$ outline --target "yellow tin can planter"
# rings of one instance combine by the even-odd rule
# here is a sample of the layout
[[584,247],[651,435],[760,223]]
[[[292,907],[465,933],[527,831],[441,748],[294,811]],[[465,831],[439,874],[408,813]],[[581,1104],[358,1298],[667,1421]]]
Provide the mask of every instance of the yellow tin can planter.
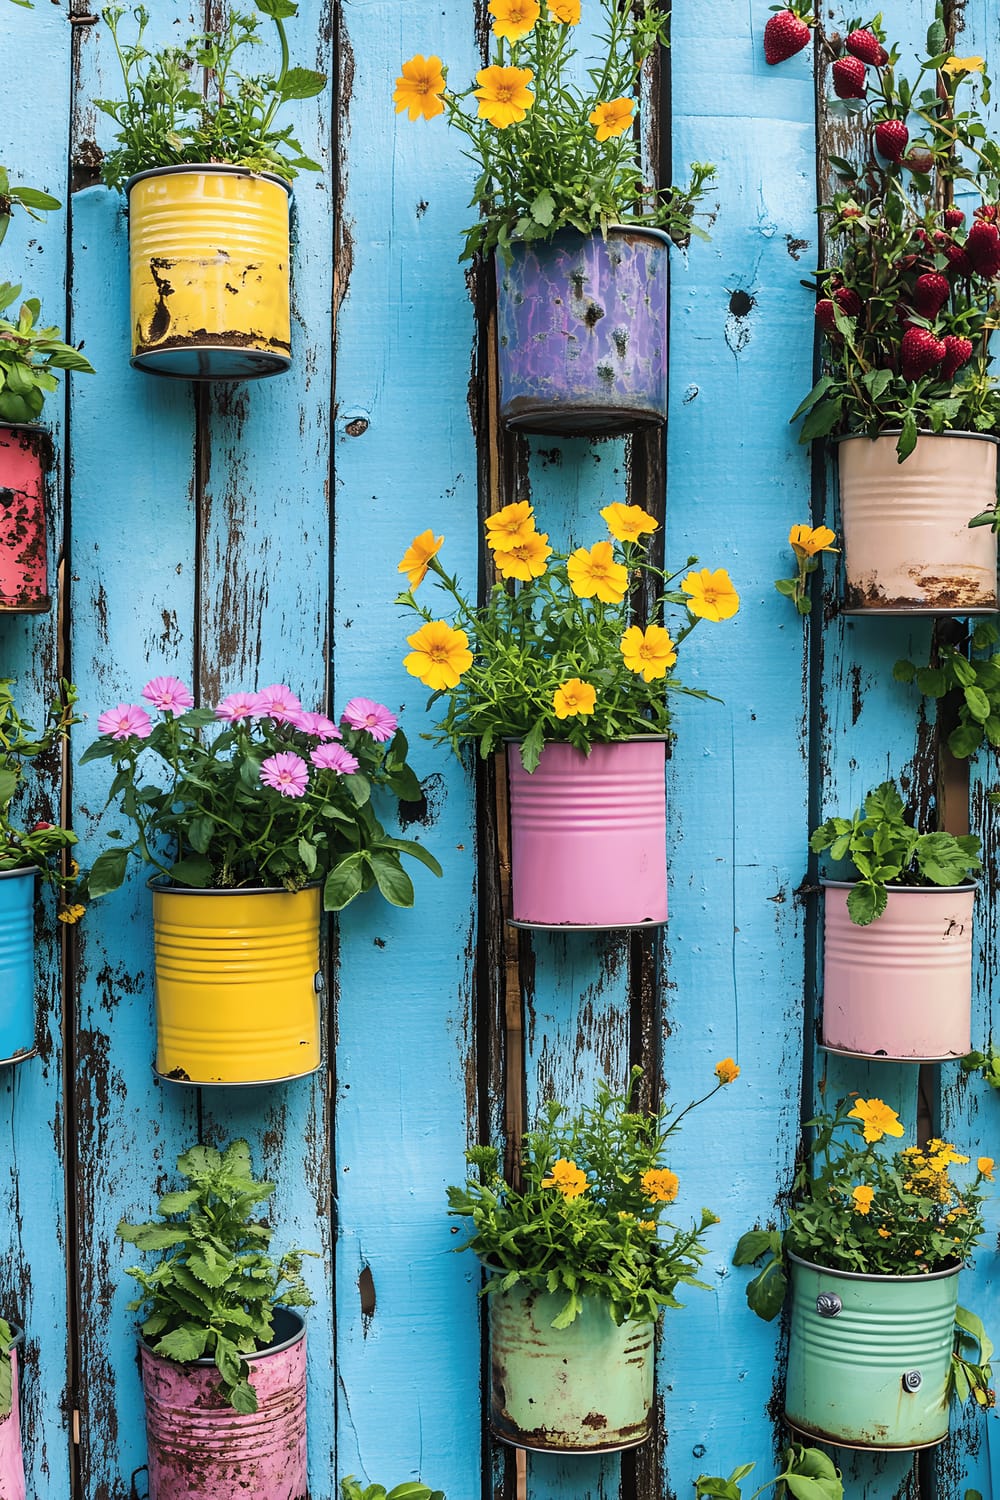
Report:
[[291,187],[283,178],[232,166],[195,164],[151,169],[128,180],[132,365],[158,375],[200,380],[237,380],[280,373],[289,367],[291,354],[289,214]]
[[280,889],[210,890],[166,886],[155,879],[149,883],[153,896],[157,1045],[156,1072],[175,1082],[203,1085],[246,1085],[286,1081],[314,1072],[320,1065],[320,992],[323,984],[319,968],[320,889],[317,885],[292,893]]

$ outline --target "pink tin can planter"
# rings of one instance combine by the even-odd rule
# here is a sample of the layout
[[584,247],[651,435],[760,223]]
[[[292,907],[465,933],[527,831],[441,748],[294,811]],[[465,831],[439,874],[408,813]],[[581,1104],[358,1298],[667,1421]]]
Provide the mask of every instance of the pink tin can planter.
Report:
[[149,1500],[302,1500],[307,1500],[306,1403],[306,1331],[302,1317],[288,1308],[276,1308],[274,1318],[275,1338],[269,1346],[247,1357],[258,1402],[257,1413],[238,1414],[219,1392],[219,1375],[213,1358],[181,1364],[159,1357],[140,1339],[148,1454]]
[[0,1419],[0,1500],[26,1500],[26,1490],[19,1407],[19,1351],[23,1341],[22,1331],[12,1325],[13,1343],[9,1351],[12,1382],[12,1402],[10,1412]]
[[51,463],[51,443],[46,430],[30,425],[1,424],[0,429],[0,612],[38,613],[50,610],[51,601],[48,591],[45,504],[45,475]]
[[961,1058],[971,1050],[971,978],[974,883],[953,887],[889,887],[885,913],[865,928],[852,923],[846,906],[851,882],[823,881],[825,897],[822,1043],[829,1050],[863,1058],[918,1062]]
[[589,756],[565,743],[546,743],[536,770],[529,775],[522,766],[519,744],[507,744],[512,866],[512,920],[516,925],[584,929],[662,925],[667,920],[665,737],[645,736],[614,743],[593,745]]

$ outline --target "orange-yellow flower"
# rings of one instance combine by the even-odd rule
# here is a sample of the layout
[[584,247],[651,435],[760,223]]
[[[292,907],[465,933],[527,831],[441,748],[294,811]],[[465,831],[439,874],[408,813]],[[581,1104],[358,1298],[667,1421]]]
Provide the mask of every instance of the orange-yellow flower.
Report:
[[993,1181],[993,1174],[995,1166],[995,1160],[988,1156],[982,1156],[977,1159],[977,1169],[980,1174],[989,1181]]
[[884,1227],[880,1227],[877,1231],[878,1236],[884,1239],[887,1239],[891,1237],[891,1232]]
[[952,55],[941,65],[941,71],[955,77],[967,72],[982,72],[984,68],[984,60],[983,56],[973,55],[962,58]]
[[425,57],[419,54],[402,64],[402,75],[397,79],[393,98],[397,113],[406,110],[411,122],[421,116],[427,121],[444,112],[444,104],[439,96],[446,89],[441,59],[436,56]]
[[896,1112],[878,1098],[866,1100],[860,1099],[847,1116],[862,1121],[865,1142],[877,1142],[887,1135],[896,1137],[903,1136],[905,1132]]
[[57,912],[57,919],[61,922],[71,925],[78,923],[85,913],[85,906],[78,904],[73,904],[61,907]]
[[539,18],[540,12],[540,5],[537,0],[490,0],[488,11],[494,17],[493,34],[499,38],[505,38],[511,41],[517,41],[530,33]]
[[534,96],[527,86],[533,79],[533,70],[529,68],[504,67],[493,65],[477,72],[476,81],[481,86],[472,92],[479,101],[478,115],[500,130],[523,120],[534,101]]
[[635,101],[626,97],[620,97],[612,101],[604,103],[598,103],[589,116],[589,121],[595,128],[597,142],[601,142],[624,133],[631,125],[635,107]]
[[541,1181],[541,1188],[555,1187],[566,1199],[574,1199],[586,1191],[589,1185],[585,1173],[573,1162],[567,1159],[560,1158],[553,1165],[549,1176]]
[[664,628],[654,624],[643,629],[638,626],[631,626],[625,633],[620,643],[620,648],[626,667],[631,671],[641,675],[646,682],[664,677],[668,669],[677,662],[677,653],[672,638]]
[[487,545],[494,551],[507,551],[523,544],[535,531],[532,505],[527,501],[519,501],[507,505],[494,514],[487,517],[485,523]]
[[407,643],[414,649],[403,658],[406,670],[434,691],[455,687],[466,670],[472,665],[473,657],[468,648],[468,637],[464,631],[454,628],[444,621],[432,621],[424,624],[413,634],[407,637]]
[[413,539],[397,567],[397,571],[405,574],[411,591],[420,585],[426,575],[430,561],[438,552],[444,541],[443,535],[435,538],[432,531],[428,529]]
[[581,0],[549,0],[548,7],[549,14],[565,25],[579,25],[581,14]]
[[789,542],[797,555],[809,557],[825,551],[838,551],[831,545],[836,539],[836,532],[825,526],[813,528],[803,524],[792,525],[789,535]]
[[499,549],[494,552],[495,566],[503,578],[527,581],[544,573],[552,550],[547,544],[549,535],[532,532],[520,543],[510,548]]
[[728,1057],[719,1061],[715,1066],[714,1071],[721,1085],[727,1085],[734,1081],[740,1074],[740,1068],[733,1059]]
[[619,541],[636,542],[646,533],[652,533],[660,526],[656,519],[637,505],[629,505],[619,502],[615,502],[603,508],[600,513],[605,520],[611,535]]
[[577,678],[571,678],[555,689],[553,696],[553,705],[557,718],[562,719],[569,717],[590,715],[594,712],[596,700],[596,690],[592,685]]
[[627,585],[627,568],[614,560],[612,544],[606,540],[595,544],[589,549],[581,547],[575,550],[567,559],[567,573],[573,593],[579,597],[587,598],[595,596],[604,603],[620,603],[624,597]]
[[739,607],[739,597],[725,569],[710,570],[704,568],[688,574],[682,582],[681,589],[691,596],[687,603],[690,613],[697,617],[719,622],[735,615]]
[[869,1185],[859,1185],[852,1190],[855,1211],[866,1216],[870,1211],[871,1204],[874,1196],[874,1191]]
[[640,1230],[650,1232],[656,1230],[657,1225],[655,1220],[638,1221],[638,1227]]
[[652,1201],[663,1202],[671,1202],[676,1198],[679,1186],[679,1180],[676,1174],[669,1169],[663,1168],[653,1168],[643,1173],[640,1180],[646,1194]]

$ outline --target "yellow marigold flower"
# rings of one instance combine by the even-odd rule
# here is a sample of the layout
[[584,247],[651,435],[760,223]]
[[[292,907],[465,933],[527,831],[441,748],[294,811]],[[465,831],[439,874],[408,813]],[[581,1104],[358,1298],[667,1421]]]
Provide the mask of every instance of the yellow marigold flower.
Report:
[[565,25],[578,25],[581,17],[581,0],[549,0],[548,7],[549,14]]
[[655,532],[659,527],[659,522],[638,505],[629,505],[619,502],[614,502],[603,508],[600,513],[613,537],[622,542],[637,542],[643,534]]
[[977,1157],[977,1171],[987,1180],[992,1181],[995,1165],[995,1161],[992,1157],[986,1156]]
[[877,1231],[878,1236],[884,1239],[887,1239],[891,1237],[891,1232],[884,1227],[880,1227]]
[[529,34],[538,20],[540,13],[540,5],[537,0],[490,0],[488,11],[494,17],[493,34],[500,38],[516,41]]
[[984,68],[984,60],[982,56],[973,55],[963,58],[952,55],[941,65],[941,71],[953,77],[957,77],[964,73],[973,72],[982,72]]
[[838,551],[831,545],[836,539],[836,532],[825,526],[813,528],[803,524],[792,525],[789,535],[789,542],[797,555],[809,557],[825,551]]
[[635,101],[626,97],[620,97],[612,101],[604,103],[599,102],[588,118],[590,123],[595,127],[596,139],[600,142],[620,135],[630,128],[635,108]]
[[468,648],[468,637],[463,630],[453,628],[446,621],[431,621],[424,624],[413,634],[407,637],[407,643],[414,649],[403,659],[406,670],[434,691],[456,687],[463,673],[472,665],[473,657]]
[[735,615],[739,607],[740,599],[725,569],[711,570],[704,568],[686,575],[681,585],[682,590],[691,596],[687,605],[690,612],[697,617],[719,622]]
[[627,1211],[619,1211],[618,1215],[619,1221],[630,1221],[635,1219],[635,1216],[631,1213]]
[[401,76],[397,79],[393,98],[397,113],[406,110],[412,122],[421,116],[427,121],[444,112],[444,104],[439,96],[445,90],[445,80],[442,69],[442,60],[436,56],[424,57],[418,54],[403,64]]
[[646,682],[664,677],[668,669],[677,662],[677,653],[672,638],[664,628],[657,625],[650,625],[644,630],[638,626],[632,626],[625,633],[620,643],[620,648],[626,667],[631,671],[641,675]]
[[486,541],[492,551],[507,551],[524,544],[535,532],[532,505],[527,501],[519,501],[507,505],[485,519]]
[[476,81],[481,86],[472,92],[479,101],[478,116],[500,130],[523,120],[534,101],[534,96],[527,86],[533,79],[533,70],[529,68],[504,67],[493,65],[477,72]]
[[645,1231],[655,1231],[657,1226],[655,1220],[645,1220],[643,1221],[639,1221],[638,1228]]
[[62,922],[71,925],[78,923],[85,913],[85,907],[80,904],[73,904],[60,908],[57,912],[57,919]]
[[679,1180],[676,1174],[669,1169],[663,1168],[652,1168],[643,1173],[640,1180],[645,1193],[652,1201],[663,1202],[671,1202],[676,1198],[679,1186]]
[[75,879],[80,874],[80,867],[78,863],[75,859],[71,859],[69,863],[69,872],[71,877]]
[[432,530],[428,529],[413,539],[397,567],[397,571],[406,574],[409,587],[411,591],[418,587],[426,575],[430,561],[438,552],[444,541],[443,535],[435,539]]
[[887,1135],[896,1137],[904,1135],[905,1131],[895,1112],[878,1097],[867,1100],[860,1099],[847,1116],[862,1121],[865,1142],[877,1142]]
[[740,1068],[733,1059],[728,1057],[719,1061],[715,1066],[714,1072],[722,1085],[727,1085],[734,1081],[740,1074]]
[[582,547],[575,550],[567,560],[567,573],[572,591],[577,597],[588,598],[595,596],[604,603],[621,603],[626,591],[628,575],[626,567],[614,560],[612,544],[606,540],[595,544],[589,549]]
[[874,1196],[874,1190],[868,1185],[859,1185],[852,1190],[852,1197],[854,1201],[855,1211],[866,1216],[870,1211],[871,1204]]
[[560,1158],[554,1163],[549,1176],[542,1179],[541,1188],[555,1187],[566,1199],[574,1199],[586,1191],[589,1185],[584,1172],[572,1161]]
[[511,548],[497,549],[494,554],[495,566],[503,578],[527,581],[545,573],[548,558],[553,550],[547,544],[549,535],[533,532],[523,541]]
[[562,719],[574,716],[586,716],[594,713],[596,698],[596,690],[592,685],[577,678],[571,678],[555,690],[553,696],[553,705],[557,718]]

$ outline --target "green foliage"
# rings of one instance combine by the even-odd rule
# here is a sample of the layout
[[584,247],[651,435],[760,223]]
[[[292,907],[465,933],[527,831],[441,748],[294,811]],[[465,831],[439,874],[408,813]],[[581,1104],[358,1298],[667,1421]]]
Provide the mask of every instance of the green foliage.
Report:
[[[4,241],[15,206],[19,206],[34,219],[41,219],[44,212],[61,207],[60,201],[49,194],[22,184],[11,184],[7,169],[0,164],[0,243]],[[14,0],[14,3],[24,4],[24,0]]]
[[810,847],[815,854],[828,851],[833,861],[851,860],[858,880],[848,897],[847,905],[852,922],[865,927],[885,913],[888,886],[958,886],[980,870],[980,839],[973,835],[954,836],[945,832],[922,834],[906,821],[904,803],[895,782],[885,781],[865,798],[864,811],[855,810],[852,820],[836,817],[827,819],[811,836]]
[[14,699],[14,679],[0,679],[0,872],[34,866],[44,880],[54,885],[65,899],[75,884],[75,874],[60,869],[60,855],[77,842],[77,836],[67,829],[40,820],[26,827],[22,818],[14,821],[13,807],[30,799],[29,770],[39,757],[54,755],[68,736],[71,726],[82,721],[73,711],[78,698],[75,687],[62,679],[59,692],[49,707],[44,726],[40,731],[21,716]]
[[[954,647],[944,646],[939,649],[937,666],[918,667],[907,659],[898,660],[894,668],[894,676],[898,681],[915,684],[920,693],[937,700],[952,692],[957,696],[958,723],[948,736],[948,748],[956,758],[965,759],[976,753],[984,743],[993,748],[1000,747],[1000,651],[985,657],[965,654]],[[987,651],[1000,640],[1000,632],[992,622],[985,621],[977,625],[970,636],[970,652]]]
[[133,10],[138,28],[135,41],[127,45],[119,39],[118,24],[125,12],[121,5],[107,6],[101,13],[111,33],[123,76],[125,99],[93,101],[120,126],[115,138],[121,144],[105,157],[101,173],[107,185],[121,189],[129,175],[154,167],[207,162],[231,164],[292,179],[301,170],[320,170],[319,165],[305,156],[289,125],[279,129],[274,123],[279,107],[288,101],[309,98],[323,91],[325,74],[291,66],[284,22],[298,14],[293,0],[254,0],[257,13],[272,19],[280,48],[281,64],[276,75],[249,76],[237,72],[234,65],[242,50],[260,45],[258,15],[230,12],[220,30],[193,35],[183,47],[168,47],[151,54],[142,43],[150,14],[142,4]]
[[404,1482],[388,1493],[382,1485],[375,1484],[362,1488],[361,1484],[350,1475],[340,1481],[341,1500],[445,1500],[444,1492],[430,1489],[419,1482]]
[[[989,79],[975,72],[949,71],[939,5],[938,18],[928,33],[928,51],[912,83],[897,73],[900,49],[891,46],[887,66],[869,69],[865,100],[831,100],[830,111],[856,127],[857,158],[827,157],[840,182],[831,202],[820,207],[833,262],[804,284],[825,300],[847,291],[860,301],[860,312],[849,314],[835,304],[835,329],[824,333],[823,376],[790,419],[804,418],[799,441],[843,433],[876,435],[897,431],[900,463],[913,451],[919,430],[995,432],[1000,422],[1000,405],[989,346],[997,315],[994,281],[975,271],[963,255],[969,224],[948,228],[944,216],[960,190],[962,204],[992,214],[1000,175],[1000,144],[990,136],[982,110],[989,102]],[[915,379],[903,373],[900,344],[908,326],[929,330],[938,340],[949,334],[973,342],[972,360],[946,380],[937,365]],[[886,162],[875,150],[875,126],[889,118],[908,122],[911,137],[901,162]],[[951,293],[936,317],[921,316],[913,302],[916,280],[927,273],[945,274]],[[868,26],[884,41],[879,17]]]
[[490,66],[530,70],[533,101],[521,120],[500,127],[479,116],[475,82],[459,93],[446,88],[441,98],[450,122],[469,140],[466,154],[479,170],[471,201],[482,218],[467,230],[462,259],[497,250],[508,260],[512,240],[548,239],[564,229],[605,233],[610,223],[639,224],[664,230],[677,245],[687,245],[692,235],[709,238],[694,222],[695,211],[716,171],[712,165],[692,162],[687,186],[659,188],[644,179],[638,137],[631,123],[602,142],[590,118],[597,106],[621,99],[637,100],[641,71],[656,51],[668,45],[668,11],[655,0],[636,0],[630,5],[600,0],[604,30],[599,34],[600,55],[590,60],[583,87],[576,80],[574,26],[561,22],[543,2],[542,13],[526,37],[513,41],[494,36]]
[[[21,286],[0,282],[0,421],[15,423],[31,423],[39,417],[47,394],[57,389],[56,369],[93,373],[91,364],[77,349],[61,341],[58,327],[35,327],[41,311],[38,299],[28,299],[19,307],[16,322],[1,316],[20,296]],[[0,217],[0,228],[5,228],[4,220]]]
[[[844,1491],[840,1473],[826,1454],[821,1449],[792,1445],[783,1454],[783,1469],[779,1474],[754,1490],[748,1500],[754,1500],[766,1490],[774,1486],[776,1500],[783,1500],[790,1495],[796,1500],[843,1500]],[[696,1480],[696,1500],[742,1500],[742,1491],[739,1484],[756,1466],[751,1463],[739,1466],[728,1478],[701,1476]]]
[[973,1051],[961,1059],[961,1067],[964,1072],[979,1072],[987,1083],[995,1089],[1000,1089],[1000,1053],[989,1043],[985,1052]]
[[951,1366],[951,1387],[960,1403],[964,1403],[971,1394],[979,1407],[986,1409],[995,1406],[995,1392],[991,1389],[992,1371],[991,1361],[994,1348],[979,1317],[962,1307],[957,1307],[955,1321],[955,1344]]
[[12,1368],[10,1354],[14,1341],[13,1333],[10,1326],[4,1319],[0,1317],[0,1421],[8,1416],[12,1408]]
[[142,1334],[155,1353],[181,1364],[213,1356],[221,1378],[221,1391],[234,1410],[248,1414],[258,1409],[245,1355],[266,1347],[272,1341],[274,1306],[309,1307],[314,1302],[300,1272],[303,1255],[315,1253],[292,1249],[276,1260],[269,1252],[273,1228],[251,1216],[253,1208],[270,1197],[276,1184],[252,1178],[249,1144],[240,1138],[221,1151],[199,1144],[177,1158],[178,1171],[192,1186],[163,1195],[156,1210],[163,1222],[118,1223],[116,1234],[142,1251],[167,1251],[150,1271],[130,1266],[127,1273],[137,1280],[142,1294],[127,1307],[143,1311]]
[[655,1110],[637,1110],[633,1096],[642,1068],[634,1067],[625,1093],[615,1094],[606,1083],[598,1084],[595,1103],[571,1116],[554,1100],[544,1108],[537,1126],[524,1136],[519,1190],[507,1185],[500,1176],[498,1151],[490,1147],[473,1147],[465,1156],[478,1175],[448,1189],[450,1214],[471,1220],[470,1238],[458,1250],[472,1249],[490,1273],[486,1294],[517,1287],[566,1295],[553,1327],[567,1327],[580,1313],[585,1295],[603,1299],[615,1321],[655,1321],[662,1307],[680,1307],[673,1293],[678,1285],[706,1286],[694,1276],[707,1250],[704,1232],[719,1219],[705,1208],[697,1225],[680,1230],[661,1216],[677,1195],[677,1177],[662,1165],[664,1147],[686,1114],[724,1087],[721,1081],[711,1092],[678,1112],[665,1106]]
[[[283,887],[291,892],[321,880],[325,910],[339,910],[374,886],[393,906],[412,907],[415,892],[400,855],[412,857],[440,876],[440,864],[419,842],[389,836],[374,810],[373,796],[379,789],[409,802],[421,798],[420,784],[407,762],[408,742],[400,729],[385,743],[344,723],[337,740],[358,764],[347,773],[308,764],[318,736],[276,717],[245,718],[224,726],[211,708],[194,708],[176,715],[168,710],[146,735],[103,733],[81,756],[81,763],[108,758],[116,770],[108,796],[134,825],[135,837],[127,845],[116,831],[108,836],[117,841],[97,857],[85,885],[92,899],[119,888],[131,854],[143,859],[173,883],[194,888]],[[309,777],[302,796],[287,796],[261,780],[263,763],[273,756],[292,753]]]

